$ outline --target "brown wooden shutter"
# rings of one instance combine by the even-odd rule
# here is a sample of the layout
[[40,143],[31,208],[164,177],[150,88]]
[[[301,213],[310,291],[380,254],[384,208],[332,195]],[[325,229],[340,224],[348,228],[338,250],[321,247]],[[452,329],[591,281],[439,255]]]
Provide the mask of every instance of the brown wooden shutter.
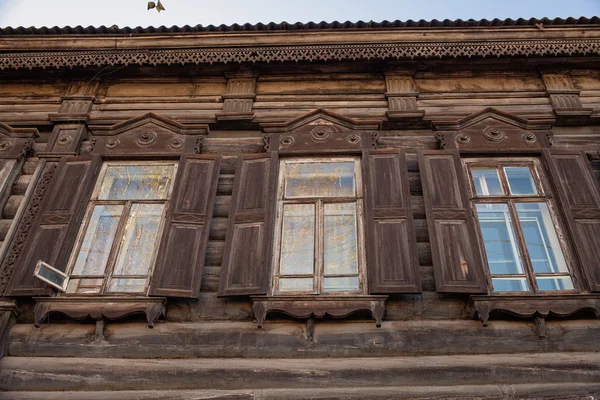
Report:
[[221,274],[219,296],[235,295],[266,294],[269,287],[270,266],[272,257],[273,227],[274,223],[278,165],[278,157],[276,153],[271,154],[249,155],[240,156],[237,162],[235,179]]
[[373,150],[363,152],[363,172],[365,204],[366,208],[365,220],[367,265],[369,289],[369,293],[421,293],[421,287],[417,253],[417,246],[411,207],[406,158],[403,150]]
[[15,273],[9,285],[9,295],[16,296],[42,295],[52,293],[45,284],[33,276],[33,271],[38,260],[42,260],[62,271],[66,270],[70,254],[79,230],[82,218],[91,195],[101,163],[100,156],[92,157],[65,157],[60,160],[41,204],[41,209],[35,218],[22,252],[16,262]]
[[201,282],[213,211],[220,165],[221,156],[205,155],[189,155],[183,157],[180,161],[172,197],[164,226],[159,255],[154,273],[150,292],[152,295],[194,298],[199,297]]
[[556,192],[560,200],[567,224],[572,236],[572,240],[588,284],[590,291],[600,292],[600,191],[586,156],[583,152],[571,150],[545,150],[544,154]]
[[423,151],[419,153],[419,166],[422,183],[437,291],[444,293],[487,293],[485,277],[482,260],[482,254],[477,236],[477,231],[467,190],[468,186],[458,150],[441,150],[439,151]]

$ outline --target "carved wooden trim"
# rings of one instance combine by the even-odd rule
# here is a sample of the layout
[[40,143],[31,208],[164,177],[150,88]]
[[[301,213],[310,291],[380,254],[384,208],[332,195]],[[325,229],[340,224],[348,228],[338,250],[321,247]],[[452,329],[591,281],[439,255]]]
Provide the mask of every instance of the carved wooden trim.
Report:
[[34,310],[34,326],[39,327],[41,322],[49,313],[54,312],[62,313],[74,319],[81,319],[90,318],[97,320],[104,318],[113,320],[123,318],[131,314],[142,313],[146,315],[149,328],[153,328],[155,321],[166,313],[166,298],[158,297],[149,298],[145,297],[68,297],[35,297],[33,298],[36,303]]
[[576,89],[571,79],[570,75],[566,73],[551,72],[545,72],[541,74],[544,84],[555,114],[560,121],[568,120],[573,121],[579,119],[585,119],[593,113],[593,108],[584,108],[579,97],[580,91]]
[[357,295],[357,296],[318,296],[313,297],[307,296],[251,296],[255,318],[257,319],[257,326],[261,328],[268,313],[272,311],[278,311],[296,318],[306,319],[313,316],[317,318],[322,318],[326,315],[336,318],[342,318],[358,311],[370,311],[376,322],[376,326],[380,328],[385,311],[385,302],[388,297],[384,295],[372,296]]
[[228,82],[226,92],[223,96],[223,111],[215,114],[218,121],[235,120],[251,120],[254,116],[253,105],[256,95],[255,91],[256,85],[257,74],[253,73],[243,73],[239,74],[227,74]]
[[18,226],[16,233],[13,238],[6,256],[0,268],[0,296],[5,295],[8,284],[14,272],[17,259],[19,258],[39,210],[49,185],[54,175],[57,165],[56,163],[46,164],[43,174],[37,184],[31,200],[25,211],[24,215]]
[[162,116],[152,113],[147,113],[109,127],[101,126],[90,127],[93,135],[89,144],[89,150],[90,154],[114,155],[157,155],[191,153],[200,153],[204,137],[209,134],[209,127],[205,124],[184,125]]
[[559,295],[506,295],[472,296],[470,298],[473,304],[476,317],[482,321],[483,326],[487,326],[491,311],[501,311],[513,315],[525,318],[545,318],[549,315],[561,317],[567,317],[581,310],[589,310],[593,311],[597,318],[600,318],[600,294],[591,295],[589,294],[563,294]]
[[433,122],[434,128],[439,131],[436,135],[441,149],[453,150],[457,149],[463,152],[540,152],[545,148],[549,148],[552,144],[552,133],[551,129],[554,119],[545,119],[532,121],[492,108],[487,108],[479,112],[462,119],[453,121],[439,121]]
[[498,57],[529,57],[536,56],[545,57],[568,56],[600,56],[600,40],[594,39],[565,40],[490,41],[451,43],[440,42],[430,43],[337,44],[330,45],[242,47],[200,48],[195,49],[117,50],[50,52],[8,53],[0,54],[0,69],[65,68],[117,65],[155,65],[188,64],[288,62],[309,61],[373,60],[461,58]]
[[389,121],[396,121],[406,119],[421,119],[424,115],[424,110],[418,110],[417,105],[417,98],[418,94],[412,75],[391,71],[386,73],[386,91],[385,95],[388,101],[388,111],[385,112]]
[[31,149],[33,149],[35,138],[39,137],[39,133],[37,129],[33,128],[13,128],[5,123],[0,122],[0,159],[18,159],[25,156]]
[[317,109],[286,122],[263,123],[261,127],[265,133],[263,139],[266,151],[276,151],[283,154],[354,153],[360,153],[365,149],[373,149],[377,148],[378,128],[381,121],[371,120],[355,120],[324,109]]

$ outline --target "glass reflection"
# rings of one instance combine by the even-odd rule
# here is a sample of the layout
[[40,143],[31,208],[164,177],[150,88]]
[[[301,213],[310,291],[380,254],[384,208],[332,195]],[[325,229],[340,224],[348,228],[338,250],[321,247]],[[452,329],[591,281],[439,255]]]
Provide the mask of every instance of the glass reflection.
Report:
[[505,172],[509,186],[511,194],[518,195],[537,194],[537,190],[529,167],[504,167]]
[[153,254],[156,244],[161,219],[164,207],[164,204],[133,204],[126,224],[121,247],[114,270],[114,275],[146,275],[150,268]]
[[503,195],[503,192],[498,173],[498,170],[495,168],[471,168],[475,189],[477,196],[484,196]]
[[546,291],[568,290],[572,290],[574,289],[572,281],[570,276],[562,276],[554,277],[551,276],[547,277],[536,277],[536,279],[539,290]]
[[279,291],[285,292],[286,291],[290,292],[293,291],[314,291],[314,286],[313,288],[314,283],[313,278],[279,278]]
[[490,270],[492,274],[524,274],[524,270],[517,243],[515,237],[515,233],[512,221],[506,204],[477,204],[476,208]]
[[520,292],[529,290],[528,285],[526,278],[493,278],[492,281],[494,291],[499,292]]
[[171,177],[174,169],[172,165],[108,165],[103,179],[98,198],[102,200],[137,200],[166,199],[171,181]]
[[284,197],[289,198],[326,197],[353,197],[355,193],[354,162],[350,161],[346,162],[295,163],[285,163],[285,188]]
[[144,292],[146,285],[147,278],[125,278],[127,279],[119,278],[112,278],[109,287],[109,292],[117,292],[126,293],[124,292],[133,293],[137,293]]
[[75,275],[103,275],[105,270],[108,259],[118,225],[123,209],[122,205],[111,206],[103,205],[96,205],[93,210],[72,274]]
[[541,203],[518,203],[516,206],[519,220],[521,224],[528,252],[533,266],[534,272],[539,273],[567,273],[568,269],[550,215],[547,204]]
[[357,247],[356,208],[356,203],[342,203],[338,204],[324,204],[324,269],[325,275],[353,274],[358,272]]
[[280,274],[285,275],[308,274],[313,274],[314,268],[314,239],[315,231],[314,227],[315,223],[314,208],[314,204],[285,204],[283,207],[283,225],[281,239]]
[[324,277],[324,291],[328,292],[337,291],[355,291],[359,289],[358,276],[352,277]]

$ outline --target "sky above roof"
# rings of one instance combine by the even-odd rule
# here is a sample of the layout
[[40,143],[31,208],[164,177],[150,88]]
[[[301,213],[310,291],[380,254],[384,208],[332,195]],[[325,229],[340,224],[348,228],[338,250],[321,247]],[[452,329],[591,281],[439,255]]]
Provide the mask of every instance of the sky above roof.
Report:
[[590,17],[600,15],[600,0],[419,0],[304,0],[300,1],[280,0],[229,0],[225,1],[187,0],[161,0],[166,10],[160,13],[155,10],[146,10],[147,0],[0,0],[0,27],[35,26],[104,26],[134,27],[138,26],[207,25],[280,22],[361,21],[456,19],[531,18],[554,17]]

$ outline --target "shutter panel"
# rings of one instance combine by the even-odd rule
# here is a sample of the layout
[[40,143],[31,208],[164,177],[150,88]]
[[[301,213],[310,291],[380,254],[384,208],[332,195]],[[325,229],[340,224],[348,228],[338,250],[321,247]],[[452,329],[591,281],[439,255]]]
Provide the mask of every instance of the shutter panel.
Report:
[[182,157],[179,165],[172,197],[164,226],[159,254],[153,277],[150,294],[160,296],[198,298],[199,294],[214,204],[220,165],[220,156],[204,155],[190,155]]
[[230,213],[220,281],[219,296],[236,295],[266,294],[268,290],[270,281],[269,277],[272,254],[273,231],[277,182],[277,174],[279,165],[277,153],[270,154],[246,155],[238,158]]
[[461,162],[459,152],[455,150],[442,150],[438,151],[423,151],[419,153],[419,166],[422,183],[437,291],[444,293],[487,293],[487,288],[482,260],[482,254],[477,236],[477,231],[467,191],[468,185]]
[[544,155],[550,171],[550,175],[561,203],[574,246],[589,286],[590,291],[600,292],[600,257],[598,251],[600,247],[600,190],[592,171],[586,155],[582,152],[570,150],[545,150]]
[[420,276],[417,255],[416,238],[411,208],[406,159],[403,150],[383,151],[372,150],[363,152],[363,173],[365,185],[366,224],[366,247],[369,290],[371,294],[386,293],[421,293]]
[[99,156],[92,157],[64,157],[59,163],[41,204],[41,209],[34,221],[20,256],[16,262],[16,269],[10,284],[9,295],[16,296],[42,295],[51,293],[46,284],[33,277],[33,271],[38,260],[43,260],[58,270],[65,271],[73,245],[76,239],[83,215],[95,183],[96,177],[101,165],[101,160]]

